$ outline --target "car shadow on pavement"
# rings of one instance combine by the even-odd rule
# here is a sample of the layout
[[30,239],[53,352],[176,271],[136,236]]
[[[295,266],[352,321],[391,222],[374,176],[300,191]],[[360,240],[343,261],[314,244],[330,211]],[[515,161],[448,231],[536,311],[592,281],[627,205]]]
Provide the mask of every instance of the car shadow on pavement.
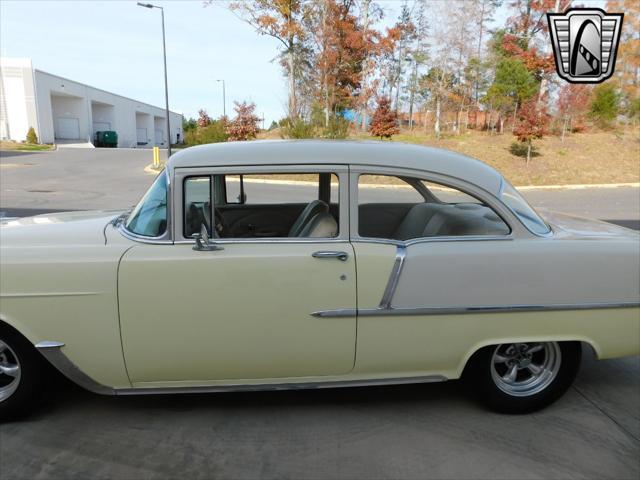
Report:
[[167,414],[179,412],[191,412],[232,409],[237,410],[286,409],[291,407],[302,408],[329,407],[349,404],[353,407],[394,405],[398,407],[419,403],[449,404],[453,403],[474,405],[474,408],[484,408],[469,399],[467,390],[462,382],[457,381],[440,383],[401,385],[295,390],[262,391],[144,395],[104,396],[91,393],[71,383],[57,374],[58,378],[52,384],[50,394],[40,407],[38,415],[55,415],[86,406],[101,409],[128,410],[130,414],[136,411],[154,412],[158,414]]
[[[302,408],[327,407],[350,404],[353,408],[392,405],[398,408],[409,407],[413,404],[431,404],[435,407],[450,405],[467,409],[486,410],[484,406],[473,398],[473,394],[463,381],[454,381],[420,384],[295,390],[144,395],[104,396],[91,393],[73,384],[56,371],[52,373],[56,379],[51,382],[50,393],[39,410],[38,415],[57,414],[69,409],[74,410],[83,406],[107,409],[154,412],[161,414],[175,412],[194,412],[213,409],[256,410],[268,408],[286,409],[291,407]],[[615,383],[628,383],[630,379],[637,385],[640,377],[640,357],[625,360],[597,361],[591,349],[585,348],[583,352],[583,363],[576,382],[581,391],[602,395],[607,395],[601,389],[620,391],[620,386]]]

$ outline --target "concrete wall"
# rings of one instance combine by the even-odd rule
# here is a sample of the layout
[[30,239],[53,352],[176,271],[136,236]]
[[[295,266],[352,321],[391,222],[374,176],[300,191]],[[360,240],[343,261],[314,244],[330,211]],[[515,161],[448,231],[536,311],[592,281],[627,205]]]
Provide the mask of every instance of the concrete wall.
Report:
[[[160,128],[166,138],[165,109],[134,100],[58,76],[32,69],[30,60],[2,58],[0,64],[0,137],[20,141],[25,139],[29,126],[33,126],[41,143],[54,143],[60,135],[60,119],[63,119],[66,132],[73,119],[78,119],[78,140],[92,142],[94,138],[94,122],[108,123],[118,134],[118,146],[138,148],[137,141],[137,126],[142,124],[147,130],[147,143],[141,148],[150,148],[156,144],[155,131]],[[183,139],[181,114],[170,112],[171,134],[172,143],[176,143],[178,135]]]
[[0,64],[0,139],[5,140],[25,141],[29,127],[33,127],[40,139],[35,97],[33,72],[30,59],[1,59]]
[[[54,142],[55,138],[54,119],[60,109],[52,107],[51,98],[55,98],[57,103],[60,94],[74,95],[83,99],[84,113],[80,116],[81,128],[81,140],[88,141],[93,141],[94,135],[94,122],[111,122],[111,129],[118,133],[118,147],[142,148],[151,147],[155,144],[155,128],[154,117],[165,118],[165,109],[153,106],[62,78],[35,69],[36,84],[38,103],[38,111],[43,131],[42,142]],[[182,115],[172,112],[170,117],[172,142],[176,143],[177,133],[182,139]],[[138,145],[137,128],[147,128],[147,143],[143,145]]]

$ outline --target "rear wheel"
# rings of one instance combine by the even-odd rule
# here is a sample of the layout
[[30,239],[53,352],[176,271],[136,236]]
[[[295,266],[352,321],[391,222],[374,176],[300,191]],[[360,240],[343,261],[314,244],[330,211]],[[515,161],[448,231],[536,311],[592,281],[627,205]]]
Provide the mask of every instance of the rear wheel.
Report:
[[16,418],[20,415],[29,411],[35,400],[41,388],[41,360],[35,350],[23,337],[12,331],[0,330],[0,420]]
[[576,342],[531,342],[525,343],[504,344],[483,348],[472,358],[464,376],[470,383],[482,401],[494,410],[507,413],[523,413],[537,410],[546,407],[562,395],[572,383],[578,371],[581,357],[580,344]]

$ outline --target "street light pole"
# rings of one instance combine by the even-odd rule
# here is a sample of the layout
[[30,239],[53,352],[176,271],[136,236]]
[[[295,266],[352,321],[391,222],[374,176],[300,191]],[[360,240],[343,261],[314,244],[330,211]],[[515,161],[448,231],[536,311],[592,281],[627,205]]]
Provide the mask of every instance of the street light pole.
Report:
[[164,78],[165,88],[165,107],[167,138],[167,158],[170,158],[172,153],[171,146],[170,120],[170,116],[168,94],[168,81],[167,72],[166,49],[165,32],[164,11],[162,7],[147,3],[138,2],[137,5],[148,9],[156,8],[161,10],[162,37],[163,49]]
[[223,116],[226,117],[226,103],[225,84],[225,80],[223,79],[218,79],[217,82],[222,82],[222,86],[223,102]]

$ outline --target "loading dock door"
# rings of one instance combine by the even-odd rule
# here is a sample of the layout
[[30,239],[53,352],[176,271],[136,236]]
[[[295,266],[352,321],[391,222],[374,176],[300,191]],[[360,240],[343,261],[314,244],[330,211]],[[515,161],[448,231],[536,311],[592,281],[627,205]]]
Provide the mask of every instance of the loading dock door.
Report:
[[137,128],[137,141],[138,145],[145,145],[148,143],[147,134],[147,129],[145,128]]
[[111,126],[110,122],[93,122],[93,132],[94,134],[99,131],[109,131],[111,130]]
[[163,132],[164,131],[160,129],[156,129],[155,132],[155,142],[157,145],[161,145],[164,144]]
[[79,118],[61,118],[63,117],[57,119],[58,130],[55,138],[64,139],[80,139]]

